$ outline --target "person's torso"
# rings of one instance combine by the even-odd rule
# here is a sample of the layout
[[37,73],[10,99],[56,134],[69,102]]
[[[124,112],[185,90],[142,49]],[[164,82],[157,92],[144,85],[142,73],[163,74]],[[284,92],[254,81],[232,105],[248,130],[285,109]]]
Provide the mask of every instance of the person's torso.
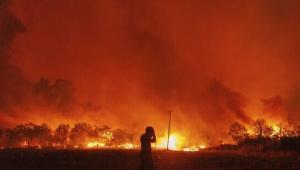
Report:
[[141,144],[141,152],[147,154],[147,153],[150,154],[151,152],[151,139],[144,134],[145,135],[142,135],[140,140]]

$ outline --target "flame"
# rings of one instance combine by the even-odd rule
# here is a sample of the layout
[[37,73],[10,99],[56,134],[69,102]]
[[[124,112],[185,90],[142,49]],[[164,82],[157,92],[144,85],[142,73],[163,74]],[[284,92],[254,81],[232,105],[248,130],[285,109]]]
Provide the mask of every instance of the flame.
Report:
[[22,147],[28,147],[28,145],[27,141],[24,141],[22,145],[24,146]]
[[103,143],[96,141],[91,141],[93,142],[88,142],[87,146],[86,144],[87,148],[95,148],[104,147],[105,145],[105,143]]
[[161,149],[163,148],[167,148],[167,143],[170,150],[178,150],[182,149],[182,148],[185,143],[185,138],[181,135],[177,133],[172,133],[169,138],[169,144],[168,141],[168,136],[166,135],[163,137],[158,139],[158,145],[157,143],[156,147]]
[[187,147],[183,148],[183,151],[190,152],[195,152],[200,150],[201,149],[206,149],[206,146],[204,145],[198,145],[200,146],[195,146]]
[[271,126],[273,130],[273,134],[271,135],[275,135],[280,134],[281,130],[281,128],[279,126],[275,125],[271,125]]
[[206,147],[207,146],[203,145],[198,146],[201,148],[199,149],[206,149]]
[[131,149],[135,148],[135,145],[131,143],[126,143],[116,146],[106,146],[106,144],[102,142],[95,141],[91,141],[87,143],[86,148],[105,148],[103,147],[108,148],[120,148],[127,149]]
[[[206,147],[206,146],[202,144],[200,145],[188,145],[187,142],[186,138],[181,134],[177,133],[172,133],[169,138],[169,149],[171,150],[178,151],[195,152],[200,150],[201,149],[205,149]],[[159,138],[155,148],[160,149],[167,149],[168,137],[166,133],[163,137]]]
[[106,132],[102,134],[102,137],[107,139],[108,140],[112,140],[113,138],[113,132],[109,131],[106,131]]
[[131,143],[124,143],[126,144],[122,144],[121,147],[125,149],[133,149],[134,147],[135,146]]
[[183,149],[183,151],[190,152],[200,151],[198,150],[200,149],[195,146],[191,146],[193,147],[187,147]]

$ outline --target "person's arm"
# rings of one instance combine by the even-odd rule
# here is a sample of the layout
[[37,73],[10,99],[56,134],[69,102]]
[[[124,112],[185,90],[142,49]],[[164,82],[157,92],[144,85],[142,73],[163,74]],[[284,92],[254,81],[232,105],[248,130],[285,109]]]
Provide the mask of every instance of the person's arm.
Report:
[[151,142],[154,143],[156,142],[156,136],[154,132],[153,131],[153,135],[151,139]]

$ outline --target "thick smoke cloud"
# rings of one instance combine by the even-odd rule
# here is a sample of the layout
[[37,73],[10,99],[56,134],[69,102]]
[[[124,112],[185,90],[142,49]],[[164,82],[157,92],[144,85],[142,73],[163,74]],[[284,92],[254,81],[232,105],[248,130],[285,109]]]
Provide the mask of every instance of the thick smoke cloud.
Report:
[[220,109],[219,113],[232,113],[235,119],[242,122],[247,124],[251,123],[251,118],[249,118],[244,109],[246,105],[246,100],[243,95],[240,94],[224,87],[224,85],[217,81],[213,81],[208,91],[209,95],[213,97],[213,101],[211,102],[215,104],[215,107],[219,107]]
[[33,117],[33,113],[37,108],[41,108],[43,107],[54,112],[65,113],[73,111],[76,101],[73,96],[74,91],[71,82],[64,80],[57,80],[51,84],[48,80],[43,78],[36,82],[28,80],[25,76],[21,69],[12,63],[12,57],[13,49],[11,48],[17,35],[25,32],[26,30],[24,25],[9,9],[10,0],[1,0],[0,3],[0,77],[1,81],[0,86],[0,117],[1,115],[0,124],[8,126],[15,124],[19,121],[23,122],[25,118],[29,119]]
[[[20,29],[10,29],[11,40],[3,42],[6,52],[9,45],[14,49],[14,56],[1,59],[1,63],[11,63],[9,67],[20,71],[18,81],[28,82],[13,88],[22,88],[14,100],[27,100],[26,95],[34,95],[32,101],[38,100],[38,108],[34,115],[29,114],[25,120],[32,119],[43,121],[44,117],[38,111],[50,109],[44,106],[49,102],[56,107],[48,111],[47,120],[55,122],[76,122],[82,119],[93,124],[99,122],[122,128],[127,128],[136,133],[140,133],[146,125],[151,124],[161,133],[166,129],[167,115],[168,110],[173,110],[173,129],[202,140],[214,142],[225,138],[229,123],[237,121],[249,124],[257,118],[271,119],[276,122],[291,121],[295,124],[299,124],[299,95],[300,79],[298,75],[300,62],[299,57],[300,24],[298,20],[300,16],[299,2],[291,0],[285,1],[257,0],[245,2],[216,0],[212,1],[147,1],[132,0],[128,1],[115,0],[111,1],[83,0],[35,0],[15,1],[10,4],[14,15],[9,11],[6,4],[0,17],[7,23],[13,19],[28,29],[18,36],[15,42],[11,42]],[[43,80],[37,83],[32,83],[44,76],[51,80],[48,84]],[[57,78],[70,80],[70,82],[54,82]],[[27,88],[33,88],[33,94],[26,94]],[[4,103],[1,108],[16,109]],[[2,115],[9,115],[6,110]],[[23,24],[15,17],[19,17]],[[15,94],[6,90],[10,94]]]
[[73,94],[74,90],[71,82],[66,80],[57,80],[53,83],[51,84],[48,79],[42,78],[41,78],[39,82],[38,82],[34,85],[33,89],[34,95],[39,99],[35,102],[41,102],[39,103],[43,105],[47,105],[51,104],[58,108],[61,111],[68,111],[76,101]]
[[14,114],[14,110],[13,107],[23,104],[24,100],[27,94],[26,91],[30,85],[30,84],[24,77],[20,69],[10,63],[10,48],[16,35],[20,32],[25,31],[25,27],[8,9],[8,1],[2,0],[0,3],[0,63],[0,77],[1,81],[0,88],[1,89],[0,96],[0,112],[5,121],[6,116],[5,113],[10,114]]

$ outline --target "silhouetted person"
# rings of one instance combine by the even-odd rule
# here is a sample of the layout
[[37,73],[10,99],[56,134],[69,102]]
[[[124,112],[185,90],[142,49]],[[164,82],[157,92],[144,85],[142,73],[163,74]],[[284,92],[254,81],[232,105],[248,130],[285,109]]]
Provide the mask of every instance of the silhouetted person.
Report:
[[156,142],[156,138],[154,130],[152,127],[147,127],[146,130],[145,134],[142,135],[140,139],[141,145],[141,151],[140,155],[141,159],[141,170],[153,170],[154,168],[151,152],[151,143],[152,143]]

